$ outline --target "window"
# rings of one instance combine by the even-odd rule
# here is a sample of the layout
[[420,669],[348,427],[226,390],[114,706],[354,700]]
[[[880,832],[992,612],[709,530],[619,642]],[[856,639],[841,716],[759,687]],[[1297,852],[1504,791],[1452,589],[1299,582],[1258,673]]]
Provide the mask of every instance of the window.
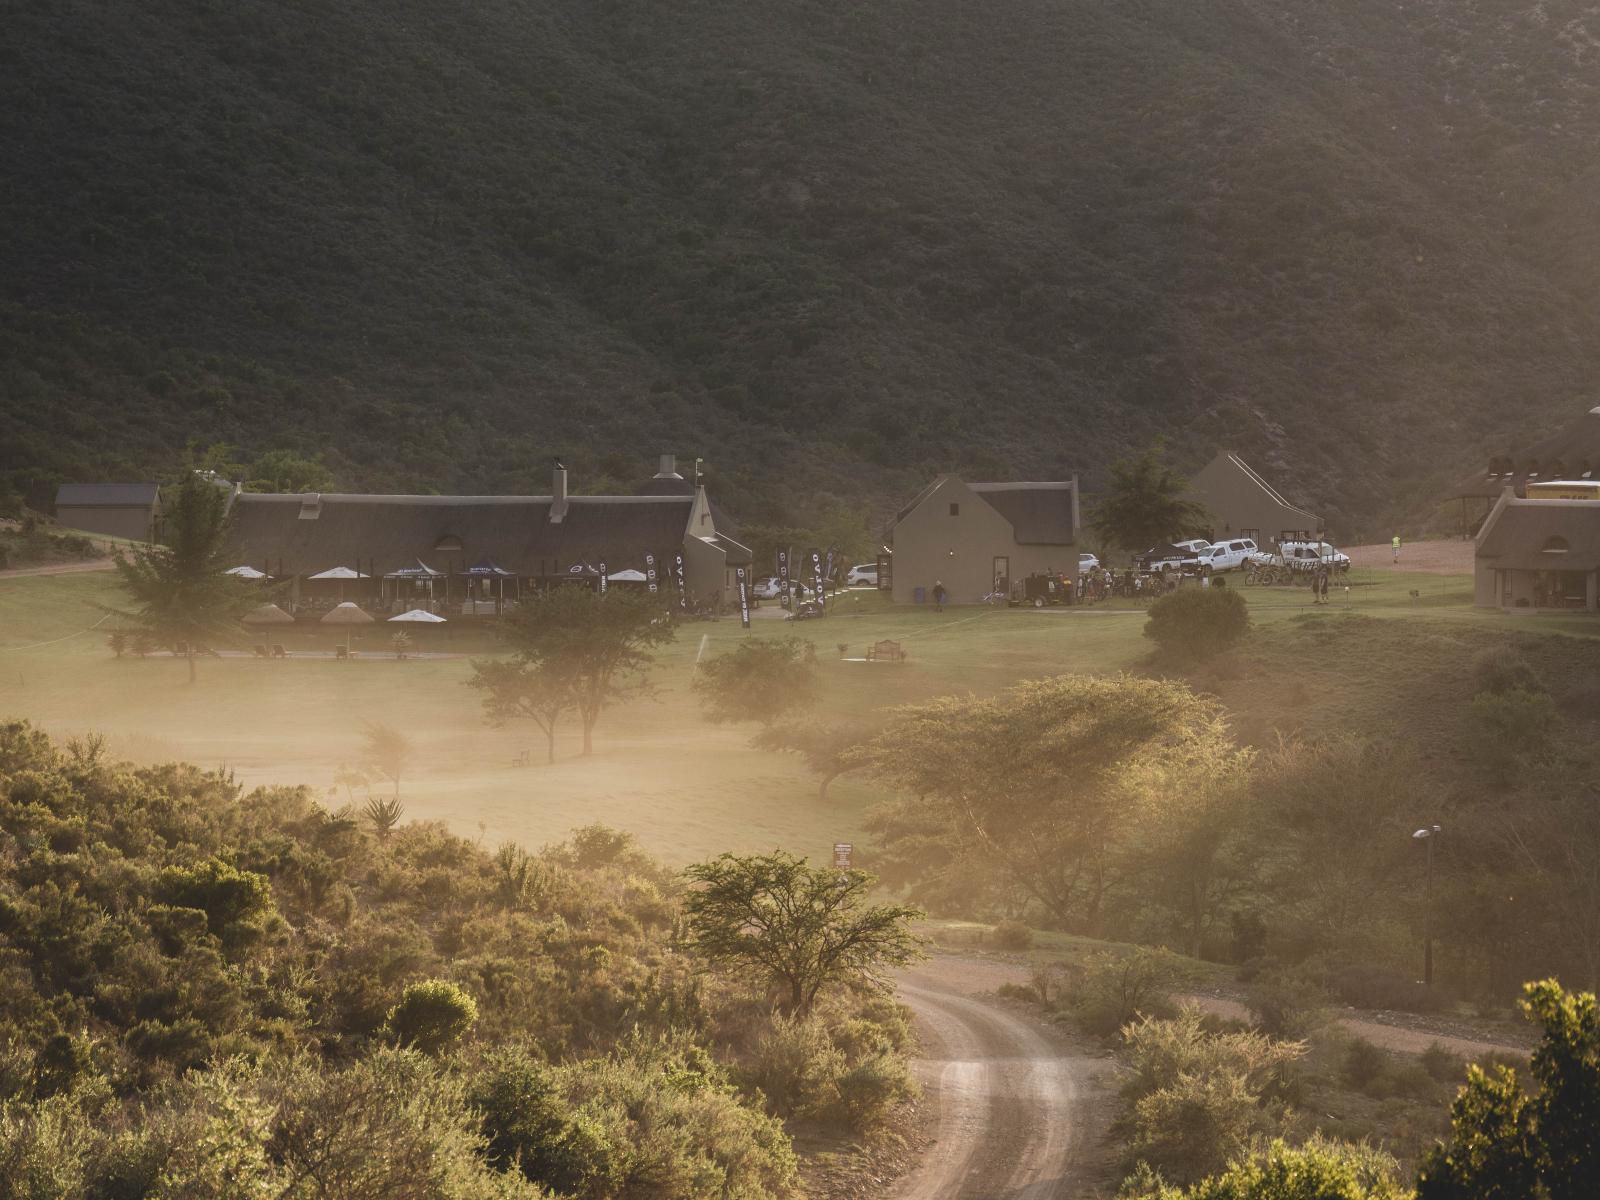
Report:
[[1557,535],[1547,538],[1541,548],[1543,553],[1550,554],[1564,554],[1569,552],[1570,548],[1568,541],[1564,538]]
[[960,508],[959,503],[953,502],[949,504],[949,515],[953,517],[959,516]]

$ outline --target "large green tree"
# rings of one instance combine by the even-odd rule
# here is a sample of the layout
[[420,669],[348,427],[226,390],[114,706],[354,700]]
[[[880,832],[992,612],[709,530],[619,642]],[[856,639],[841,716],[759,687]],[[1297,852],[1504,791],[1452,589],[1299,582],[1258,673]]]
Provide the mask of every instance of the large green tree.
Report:
[[684,901],[692,946],[697,952],[777,988],[783,1010],[792,1015],[806,1015],[825,985],[849,981],[884,984],[883,970],[920,958],[920,942],[908,925],[922,913],[906,906],[865,902],[875,877],[863,872],[813,868],[804,860],[777,850],[770,855],[740,856],[729,854],[687,868],[684,874],[692,886]]
[[1530,1095],[1511,1068],[1501,1066],[1491,1075],[1474,1065],[1453,1106],[1453,1130],[1449,1142],[1436,1148],[1425,1161],[1419,1179],[1418,1200],[1587,1200],[1600,1195],[1600,1014],[1594,993],[1568,993],[1553,979],[1526,985],[1522,1009],[1542,1025],[1542,1035],[1530,1068],[1539,1088]]
[[1187,481],[1165,462],[1159,443],[1141,453],[1112,463],[1109,488],[1093,512],[1093,527],[1106,543],[1135,553],[1159,543],[1203,533],[1210,523],[1206,509],[1186,497]]
[[545,736],[548,763],[555,761],[555,741],[558,722],[573,708],[575,701],[574,679],[559,664],[545,657],[518,656],[513,658],[473,660],[474,674],[467,684],[481,691],[485,717],[491,725],[502,726],[517,720],[529,720]]
[[1137,806],[1130,794],[1141,778],[1129,770],[1210,745],[1223,754],[1230,742],[1219,707],[1178,683],[1129,677],[1063,676],[1024,683],[994,697],[950,697],[895,710],[883,732],[850,756],[902,792],[878,822],[886,852],[902,875],[912,881],[914,897],[923,881],[984,879],[995,894],[1019,887],[1055,922],[1072,927],[1097,929]]
[[527,598],[502,622],[501,631],[512,650],[522,681],[478,663],[469,685],[484,689],[493,702],[497,691],[515,710],[517,686],[528,685],[530,702],[520,715],[533,716],[541,707],[549,714],[561,680],[570,690],[570,707],[577,711],[582,727],[582,755],[591,755],[593,730],[604,710],[621,700],[648,692],[655,649],[672,641],[677,630],[660,600],[647,595],[630,595],[615,591],[602,596],[580,587],[562,585]]
[[155,638],[186,648],[190,683],[195,680],[195,653],[200,642],[235,634],[237,618],[261,598],[254,586],[225,572],[234,565],[224,557],[228,514],[228,490],[193,472],[173,492],[163,523],[164,544],[136,547],[115,556],[116,566],[132,606],[114,611],[130,619]]

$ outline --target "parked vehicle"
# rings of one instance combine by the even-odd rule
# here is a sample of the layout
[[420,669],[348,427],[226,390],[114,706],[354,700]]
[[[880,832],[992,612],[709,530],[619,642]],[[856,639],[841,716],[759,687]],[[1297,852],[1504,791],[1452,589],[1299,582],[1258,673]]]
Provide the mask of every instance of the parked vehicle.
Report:
[[803,620],[821,617],[826,614],[823,606],[814,601],[807,600],[798,604],[793,612],[785,620]]
[[[761,579],[752,585],[751,593],[756,599],[765,600],[779,599],[782,595],[782,581],[776,576]],[[791,595],[806,595],[810,593],[811,589],[802,584],[797,580],[790,580]]]
[[849,569],[845,581],[846,587],[861,585],[877,587],[879,579],[878,565],[874,562],[855,565]]
[[1078,559],[1078,568],[1080,573],[1100,569],[1100,561],[1095,554],[1087,552],[1081,552]]
[[1197,560],[1199,573],[1213,575],[1244,568],[1254,554],[1260,553],[1254,539],[1238,538],[1214,543],[1199,553]]
[[1349,570],[1352,560],[1329,543],[1318,540],[1284,539],[1278,542],[1275,550],[1255,553],[1249,560],[1247,582],[1265,584],[1307,582],[1320,567],[1342,574]]
[[1023,603],[1036,608],[1042,608],[1048,605],[1063,605],[1071,602],[1071,590],[1058,574],[1036,573],[1024,579],[1022,595]]
[[1141,555],[1135,555],[1134,562],[1137,569],[1146,573],[1155,573],[1180,572],[1183,568],[1184,561],[1190,552],[1188,548],[1175,545],[1157,545]]

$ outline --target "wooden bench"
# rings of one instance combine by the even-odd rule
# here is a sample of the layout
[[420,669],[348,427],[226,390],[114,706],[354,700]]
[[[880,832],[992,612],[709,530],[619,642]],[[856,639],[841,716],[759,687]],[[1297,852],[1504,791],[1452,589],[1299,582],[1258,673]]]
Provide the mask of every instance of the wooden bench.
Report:
[[525,749],[514,756],[511,762],[512,767],[527,767],[531,765],[531,750]]
[[904,661],[907,656],[900,643],[892,640],[881,640],[871,645],[866,649],[865,656],[868,661]]

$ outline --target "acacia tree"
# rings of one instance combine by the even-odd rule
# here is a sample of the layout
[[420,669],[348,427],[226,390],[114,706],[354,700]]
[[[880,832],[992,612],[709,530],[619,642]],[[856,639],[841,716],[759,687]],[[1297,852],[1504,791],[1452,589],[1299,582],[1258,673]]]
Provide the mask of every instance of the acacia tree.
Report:
[[[592,753],[592,731],[605,709],[623,699],[650,692],[648,673],[654,662],[654,650],[675,638],[675,626],[658,599],[645,595],[627,595],[617,592],[602,596],[578,587],[560,586],[525,599],[502,624],[501,633],[514,650],[514,663],[525,672],[524,683],[537,686],[539,701],[548,714],[561,684],[570,690],[570,707],[577,711],[582,727],[584,757]],[[477,662],[471,684],[494,694],[495,673]]]
[[741,641],[731,650],[701,662],[691,687],[699,697],[707,719],[717,724],[751,720],[766,726],[798,710],[810,707],[817,700],[817,674],[813,650],[807,654],[809,644],[796,637],[752,638]]
[[683,874],[694,886],[686,895],[685,908],[692,947],[700,953],[779,989],[781,1006],[788,1015],[806,1016],[824,986],[849,980],[885,987],[884,969],[914,961],[922,955],[920,940],[910,931],[909,922],[922,916],[920,910],[895,904],[866,905],[865,898],[875,879],[865,872],[818,869],[787,853],[776,851],[772,855],[742,857],[729,854],[687,868]]
[[1131,762],[1156,760],[1198,742],[1227,742],[1227,731],[1218,706],[1176,682],[1125,677],[1065,676],[1020,684],[997,697],[951,697],[895,710],[883,733],[848,756],[904,793],[877,822],[888,853],[909,859],[899,867],[916,889],[920,875],[936,883],[947,878],[985,879],[991,891],[1019,886],[1059,923],[1096,930],[1117,869],[1120,843],[1132,823],[1125,774]]
[[762,728],[751,741],[757,749],[798,754],[819,781],[819,801],[826,803],[830,782],[852,768],[851,752],[871,735],[864,727],[846,724],[831,724],[811,719],[802,718],[789,721],[777,721]]
[[394,784],[394,800],[399,798],[401,777],[413,754],[414,748],[409,738],[401,732],[386,724],[374,722],[366,725],[363,731],[365,761]]
[[554,763],[556,730],[560,718],[573,708],[575,701],[573,679],[548,660],[529,660],[520,656],[510,660],[476,660],[472,663],[474,674],[467,684],[484,692],[482,701],[486,719],[497,728],[517,719],[528,719],[544,734],[547,745],[547,762]]
[[1140,551],[1171,538],[1195,536],[1206,528],[1209,515],[1202,506],[1186,498],[1187,482],[1163,460],[1162,447],[1157,443],[1136,456],[1119,460],[1111,465],[1111,483],[1094,513],[1093,525],[1104,542],[1132,551]]
[[249,583],[225,573],[230,565],[224,556],[227,527],[228,492],[192,472],[180,484],[166,513],[164,527],[165,544],[133,547],[128,553],[116,552],[114,561],[133,608],[112,611],[135,622],[141,632],[186,648],[189,682],[195,682],[195,648],[200,639],[233,634],[236,620],[260,598]]

